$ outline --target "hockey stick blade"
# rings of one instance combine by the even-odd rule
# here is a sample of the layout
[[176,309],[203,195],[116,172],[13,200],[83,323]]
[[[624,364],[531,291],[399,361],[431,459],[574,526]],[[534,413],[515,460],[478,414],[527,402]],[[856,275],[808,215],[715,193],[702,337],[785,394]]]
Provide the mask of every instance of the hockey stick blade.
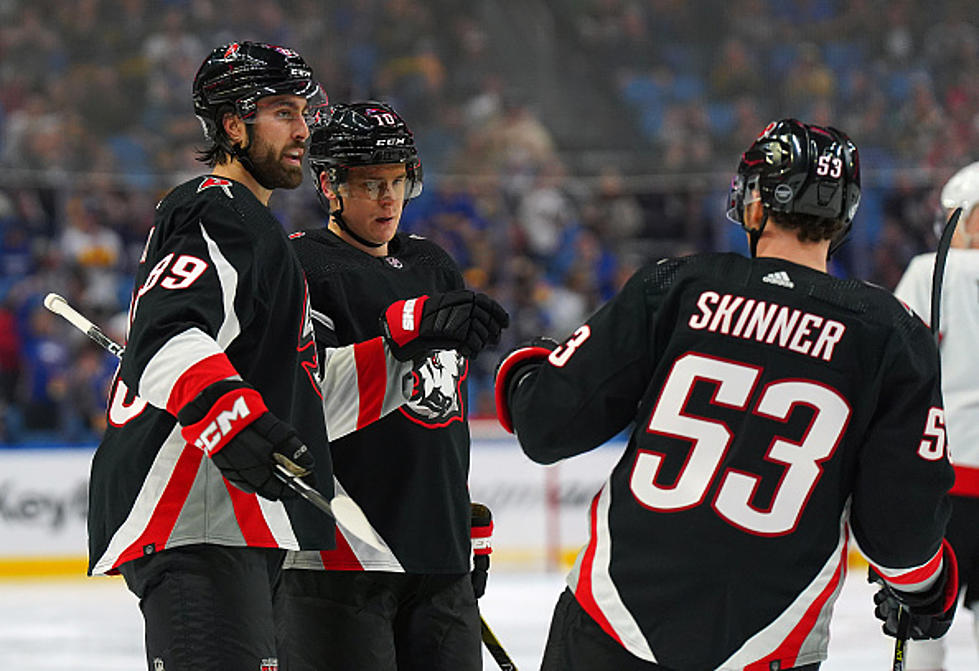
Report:
[[517,667],[506,652],[482,616],[480,617],[481,631],[481,638],[486,647],[502,671],[517,671]]
[[[276,464],[273,473],[285,484],[310,503],[347,529],[360,540],[378,550],[384,550],[366,517],[357,504],[348,497],[334,497],[332,504],[322,494],[295,475],[281,464]],[[51,312],[60,316],[116,357],[120,359],[125,349],[104,334],[98,327],[76,310],[59,294],[49,292],[44,299],[44,306]],[[341,511],[339,521],[335,512],[337,509]]]
[[125,349],[107,336],[95,325],[69,305],[63,297],[55,293],[48,293],[45,297],[43,305],[51,312],[62,317],[102,347],[115,356],[121,358]]
[[348,496],[335,496],[332,501],[328,501],[322,494],[293,473],[285,465],[277,463],[275,467],[275,474],[278,479],[295,491],[314,506],[328,515],[341,526],[352,533],[357,539],[362,541],[378,551],[385,551],[385,547],[381,543],[369,522],[360,507]]

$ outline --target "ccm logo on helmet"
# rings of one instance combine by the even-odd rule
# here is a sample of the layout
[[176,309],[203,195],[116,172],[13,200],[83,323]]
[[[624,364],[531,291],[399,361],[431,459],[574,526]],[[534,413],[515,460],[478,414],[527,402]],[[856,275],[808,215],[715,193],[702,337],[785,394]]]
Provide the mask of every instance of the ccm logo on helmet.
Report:
[[197,447],[208,453],[221,442],[222,438],[230,434],[238,421],[248,417],[251,413],[244,396],[239,396],[234,402],[229,410],[223,410],[218,413],[214,420],[203,429],[194,443]]
[[393,138],[379,139],[375,141],[375,146],[400,146],[405,144],[406,139],[402,137],[398,138]]

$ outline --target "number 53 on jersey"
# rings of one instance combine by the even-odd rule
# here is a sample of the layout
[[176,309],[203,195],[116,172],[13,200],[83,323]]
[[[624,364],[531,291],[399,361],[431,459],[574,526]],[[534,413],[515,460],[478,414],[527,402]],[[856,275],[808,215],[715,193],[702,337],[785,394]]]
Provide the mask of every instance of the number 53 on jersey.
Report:
[[[666,380],[646,428],[647,432],[691,442],[687,458],[674,482],[668,486],[656,483],[664,455],[654,451],[639,449],[629,483],[633,495],[641,505],[658,512],[676,512],[705,504],[714,482],[719,483],[710,504],[715,513],[729,524],[756,535],[775,536],[793,532],[822,473],[822,463],[831,458],[847,428],[853,409],[837,390],[819,382],[797,378],[773,381],[756,390],[763,368],[695,353],[688,353],[676,360]],[[813,417],[801,438],[794,441],[778,435],[756,435],[750,439],[768,443],[765,460],[786,466],[766,509],[752,504],[762,478],[758,474],[733,468],[721,469],[725,456],[736,436],[725,422],[689,414],[684,409],[693,388],[699,381],[715,385],[710,404],[786,422],[798,406],[809,407]],[[927,460],[943,459],[945,447],[944,418],[941,408],[931,408],[917,455]]]

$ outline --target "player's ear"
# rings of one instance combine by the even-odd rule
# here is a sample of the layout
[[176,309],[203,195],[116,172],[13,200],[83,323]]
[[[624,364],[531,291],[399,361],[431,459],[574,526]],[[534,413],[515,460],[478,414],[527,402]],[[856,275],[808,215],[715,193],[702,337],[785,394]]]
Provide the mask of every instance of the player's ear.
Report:
[[755,229],[760,227],[764,211],[764,207],[757,189],[752,191],[744,201],[743,223],[746,228]]
[[320,189],[324,196],[332,202],[335,202],[338,198],[338,196],[331,187],[327,173],[325,170],[320,172],[318,176]]
[[236,114],[232,112],[226,112],[222,117],[221,122],[223,126],[224,130],[232,145],[239,145],[243,148],[247,147],[248,139],[244,121]]

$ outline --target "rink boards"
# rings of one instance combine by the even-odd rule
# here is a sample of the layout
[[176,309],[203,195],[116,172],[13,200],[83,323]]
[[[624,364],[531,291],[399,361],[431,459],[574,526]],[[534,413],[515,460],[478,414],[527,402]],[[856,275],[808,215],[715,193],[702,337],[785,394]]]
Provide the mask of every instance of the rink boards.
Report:
[[[587,538],[586,511],[625,446],[620,440],[552,466],[536,465],[523,454],[513,437],[498,430],[496,423],[474,422],[470,475],[471,498],[489,506],[494,516],[493,570],[565,570]],[[0,449],[0,576],[77,575],[85,573],[87,489],[88,474],[94,446]]]
[[[512,437],[474,423],[470,478],[471,498],[490,506],[494,517],[494,566],[498,569],[514,568],[518,570],[562,567],[569,563],[586,538],[585,511],[622,449],[623,443],[614,443],[558,465],[544,467],[527,460]],[[0,576],[77,574],[84,573],[86,549],[87,480],[94,447],[41,446],[0,449]]]

